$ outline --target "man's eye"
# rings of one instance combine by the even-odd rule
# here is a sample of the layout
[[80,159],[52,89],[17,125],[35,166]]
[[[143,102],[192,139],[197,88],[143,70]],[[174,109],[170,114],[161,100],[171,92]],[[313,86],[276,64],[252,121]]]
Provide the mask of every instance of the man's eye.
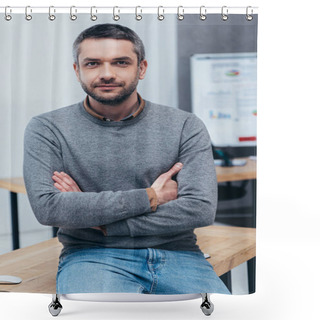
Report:
[[129,63],[126,61],[117,61],[116,64],[122,66],[127,66]]
[[92,67],[90,66],[95,66],[99,63],[95,62],[89,62],[85,64],[87,65],[86,66]]

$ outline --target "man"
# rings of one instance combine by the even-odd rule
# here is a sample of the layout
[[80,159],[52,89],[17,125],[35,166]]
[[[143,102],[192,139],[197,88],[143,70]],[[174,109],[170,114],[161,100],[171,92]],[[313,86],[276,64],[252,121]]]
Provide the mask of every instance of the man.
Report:
[[229,293],[198,248],[193,230],[213,223],[217,199],[215,173],[209,136],[202,122],[193,114],[145,101],[137,93],[137,82],[145,77],[147,65],[142,41],[133,31],[120,25],[104,24],[94,26],[82,32],[75,41],[73,48],[75,73],[87,97],[82,102],[37,116],[30,121],[25,132],[24,176],[29,199],[33,210],[40,224],[59,227],[58,238],[63,245],[57,277],[57,293],[110,292],[125,292],[167,294],[212,292]]

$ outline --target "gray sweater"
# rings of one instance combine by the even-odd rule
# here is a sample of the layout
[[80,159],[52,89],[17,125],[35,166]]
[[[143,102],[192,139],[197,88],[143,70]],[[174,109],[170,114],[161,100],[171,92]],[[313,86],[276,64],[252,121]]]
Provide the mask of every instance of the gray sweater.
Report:
[[[24,150],[24,176],[28,197],[35,216],[41,224],[59,227],[58,238],[65,248],[99,246],[117,248],[156,248],[170,250],[178,250],[199,251],[193,229],[213,224],[217,202],[217,192],[216,179],[210,139],[204,124],[195,115],[169,107],[157,105],[147,101],[144,109],[137,117],[127,121],[113,122],[102,121],[89,114],[84,108],[82,102],[34,117],[29,123],[25,131]],[[150,187],[159,175],[169,170],[177,162],[182,162],[184,166],[176,176],[178,187],[178,198],[158,207],[156,211],[152,213],[146,188]],[[64,171],[72,177],[83,192],[61,192],[54,187],[52,177],[54,171]],[[107,236],[92,227],[106,225]]]

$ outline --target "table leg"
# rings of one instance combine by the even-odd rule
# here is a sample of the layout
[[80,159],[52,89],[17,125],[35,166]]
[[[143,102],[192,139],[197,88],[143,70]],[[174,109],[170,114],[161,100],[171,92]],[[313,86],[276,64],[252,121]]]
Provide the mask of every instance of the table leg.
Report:
[[248,283],[249,289],[248,287],[249,294],[254,293],[256,289],[255,286],[256,280],[255,282],[256,274],[256,259],[255,257],[247,261],[248,275]]
[[[255,292],[256,274],[256,259],[255,257],[247,261],[248,279],[248,285],[249,293],[253,293]],[[256,228],[256,179],[252,180],[252,219],[251,226],[252,228]]]
[[13,250],[19,249],[20,245],[19,236],[19,232],[18,213],[18,208],[17,193],[13,192],[10,192],[11,212],[11,218],[12,236]]
[[232,292],[232,286],[231,271],[229,271],[224,274],[220,276],[220,278],[224,283],[230,292],[231,294]]
[[254,228],[256,228],[256,187],[257,183],[255,178],[253,181],[252,179],[252,223],[251,227]]
[[[18,206],[18,202],[17,193],[13,192],[10,192],[11,212],[11,218],[12,238],[13,250],[20,249],[19,225]],[[56,238],[57,234],[58,228],[54,227],[52,229],[52,236]]]

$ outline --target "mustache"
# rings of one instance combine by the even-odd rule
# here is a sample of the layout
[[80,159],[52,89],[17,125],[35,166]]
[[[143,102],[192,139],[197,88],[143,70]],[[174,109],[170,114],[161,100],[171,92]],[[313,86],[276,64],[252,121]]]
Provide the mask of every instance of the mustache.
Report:
[[101,81],[97,83],[93,84],[93,87],[97,87],[103,85],[109,85],[124,86],[124,83],[122,82],[116,82],[112,80],[108,80],[106,81]]

